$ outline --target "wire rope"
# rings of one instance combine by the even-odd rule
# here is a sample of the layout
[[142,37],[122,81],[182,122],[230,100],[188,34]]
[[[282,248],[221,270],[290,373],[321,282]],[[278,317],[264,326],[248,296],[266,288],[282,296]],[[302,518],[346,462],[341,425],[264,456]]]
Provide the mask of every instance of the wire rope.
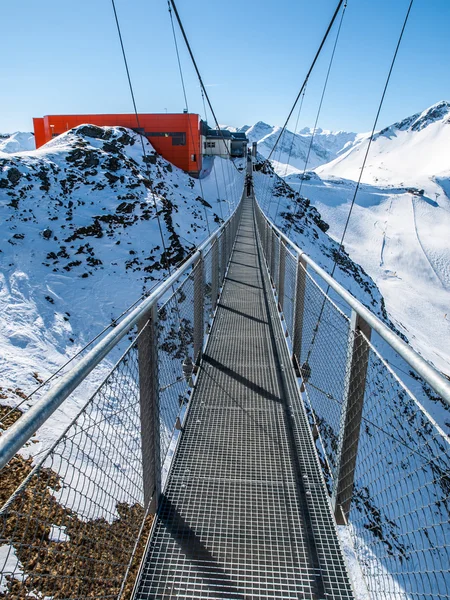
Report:
[[[186,109],[188,113],[188,119],[190,130],[191,140],[194,140],[194,136],[192,126],[192,122],[190,116],[189,106],[184,79],[182,67],[179,52],[175,29],[174,25],[173,20],[172,12],[169,0],[168,1],[168,7],[170,18],[173,37],[176,53],[182,87],[185,103]],[[202,182],[200,177],[199,160],[198,154],[194,157],[196,158],[195,162],[197,166],[197,170],[199,171],[199,177],[198,179],[202,198],[205,199],[205,197]],[[209,237],[211,234],[208,216],[206,207],[203,203],[203,208],[205,216],[207,227]]]
[[225,141],[225,138],[221,129],[204,84],[188,39],[183,25],[174,0],[169,0],[172,7],[183,37],[190,56],[198,78],[201,87],[203,91],[210,109],[212,115],[217,129],[219,132],[225,147],[230,160],[237,171],[239,171],[231,157],[230,151]]
[[342,5],[344,2],[344,0],[339,0],[334,13],[314,58],[297,96],[280,133],[275,144],[272,149],[269,155],[267,160],[270,160],[271,157],[276,148],[285,129],[299,100],[304,89],[318,59],[325,43],[331,30]]
[[[150,194],[151,194],[154,206],[160,235],[163,248],[167,271],[170,275],[171,271],[160,217],[157,205],[150,172],[149,165],[147,158],[147,154],[142,134],[139,135],[148,179],[150,187]],[[132,83],[126,54],[124,45],[120,26],[115,4],[115,0],[111,0],[118,34],[123,58],[128,81],[129,88],[132,100],[138,130],[141,131],[140,122]]]
[[[357,184],[355,189],[338,249],[335,253],[332,270],[330,274],[333,278],[337,265],[338,257],[341,253],[343,248],[343,244],[352,212],[365,168],[369,152],[383,104],[401,43],[413,4],[415,0],[410,0],[393,56],[383,90],[376,114],[371,133],[361,168]],[[305,363],[309,361],[319,329],[320,324],[323,313],[325,307],[326,297],[324,297],[318,319],[310,345]],[[331,285],[328,285],[326,295],[327,296]]]
[[[315,121],[312,134],[309,142],[307,154],[298,192],[301,200],[301,193],[310,156],[316,132],[327,87],[339,38],[345,13],[347,6],[347,0],[344,5],[337,33],[332,52],[327,72]],[[294,212],[293,219],[289,221],[287,231],[289,231],[298,211],[298,205],[297,205]]]

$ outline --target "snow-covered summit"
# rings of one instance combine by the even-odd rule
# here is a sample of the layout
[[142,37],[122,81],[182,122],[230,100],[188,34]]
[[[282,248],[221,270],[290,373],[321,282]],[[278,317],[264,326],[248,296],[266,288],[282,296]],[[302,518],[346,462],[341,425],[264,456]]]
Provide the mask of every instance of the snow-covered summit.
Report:
[[403,131],[407,130],[414,131],[419,131],[431,124],[437,121],[442,121],[446,123],[450,123],[449,117],[450,113],[450,103],[444,100],[433,105],[425,110],[421,113],[417,113],[378,132],[374,138],[387,134],[391,131]]
[[17,132],[10,134],[0,134],[0,152],[10,154],[20,152],[35,150],[35,141],[34,134],[30,132]]
[[[443,192],[435,178],[440,176],[446,179],[450,173],[448,157],[450,153],[450,102],[441,101],[421,112],[410,116],[375,133],[362,179],[363,182],[381,185],[416,187],[423,190],[432,197]],[[317,171],[321,177],[328,178],[333,177],[357,180],[370,137],[366,135],[348,150],[329,163],[318,167]]]

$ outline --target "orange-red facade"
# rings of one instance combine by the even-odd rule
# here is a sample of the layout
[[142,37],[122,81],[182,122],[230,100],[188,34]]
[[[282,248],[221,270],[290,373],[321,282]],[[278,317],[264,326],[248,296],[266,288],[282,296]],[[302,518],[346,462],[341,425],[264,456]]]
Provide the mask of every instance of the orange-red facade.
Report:
[[195,173],[201,171],[202,163],[199,115],[195,114],[181,113],[183,114],[139,114],[139,129],[137,123],[136,116],[131,114],[72,115],[48,115],[42,118],[33,118],[36,148],[38,148],[55,137],[74,127],[84,124],[91,124],[99,126],[121,126],[139,131],[145,135],[158,153],[176,166],[188,172]]

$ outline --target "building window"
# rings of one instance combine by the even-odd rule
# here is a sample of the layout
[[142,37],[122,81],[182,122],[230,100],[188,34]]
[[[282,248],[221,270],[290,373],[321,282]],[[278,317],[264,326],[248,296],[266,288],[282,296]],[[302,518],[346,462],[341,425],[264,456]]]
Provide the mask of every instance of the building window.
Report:
[[145,131],[141,128],[142,129],[136,129],[139,133],[143,133],[149,138],[158,138],[156,137],[172,138],[172,146],[186,146],[186,132],[151,132]]
[[191,160],[192,162],[196,162],[196,154],[191,154]]
[[206,142],[205,145],[206,148],[215,148],[216,145],[215,142]]
[[172,145],[175,146],[185,146],[186,144],[186,135],[183,131],[182,133],[173,133],[172,136]]

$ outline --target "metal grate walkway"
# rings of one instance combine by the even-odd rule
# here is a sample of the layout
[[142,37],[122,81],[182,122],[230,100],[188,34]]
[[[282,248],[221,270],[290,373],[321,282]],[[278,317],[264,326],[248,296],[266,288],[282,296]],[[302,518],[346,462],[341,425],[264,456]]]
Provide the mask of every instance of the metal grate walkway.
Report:
[[186,423],[142,567],[135,593],[135,599],[198,598],[221,599],[353,598],[318,461],[302,405],[267,273],[257,241],[251,199],[246,199],[231,261]]

